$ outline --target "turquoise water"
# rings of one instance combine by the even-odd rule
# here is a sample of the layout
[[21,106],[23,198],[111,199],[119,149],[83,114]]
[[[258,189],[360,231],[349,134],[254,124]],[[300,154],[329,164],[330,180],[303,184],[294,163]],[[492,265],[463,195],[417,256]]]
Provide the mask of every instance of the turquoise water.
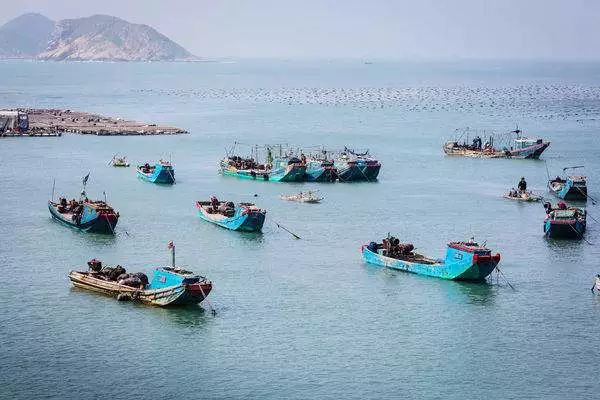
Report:
[[[588,218],[587,242],[546,241],[542,233],[543,209],[539,204],[515,204],[500,197],[524,175],[533,189],[545,194],[546,166],[544,161],[446,158],[440,146],[463,126],[507,131],[517,124],[527,132],[553,142],[542,157],[553,175],[570,165],[584,165],[591,196],[600,200],[600,64],[485,63],[405,64],[400,63],[245,61],[235,63],[125,64],[0,62],[0,106],[65,107],[188,128],[190,135],[167,137],[107,137],[17,138],[0,140],[0,221],[0,269],[3,285],[0,318],[0,398],[374,398],[488,398],[592,398],[599,392],[598,374],[600,297],[591,294],[592,277],[600,271],[600,227]],[[362,184],[282,184],[246,181],[217,175],[217,162],[234,140],[247,144],[280,143],[368,148],[384,164],[379,182]],[[71,288],[66,275],[93,257],[145,272],[169,262],[168,240],[176,242],[179,263],[212,279],[215,287],[209,298],[217,316],[201,308],[161,309],[126,303]],[[364,265],[360,257],[360,244],[384,237],[389,231],[412,243],[423,253],[443,257],[446,242],[474,237],[502,254],[501,269],[516,291],[494,277],[490,285],[449,282]],[[103,191],[122,216],[115,237],[80,234],[51,221],[46,205],[55,178],[57,194],[77,195],[86,172],[91,172],[87,193],[100,199]],[[214,195],[236,201],[253,201],[269,211],[263,234],[237,234],[203,222],[195,214],[194,201]],[[107,167],[107,163],[115,152],[127,154],[132,163],[172,157],[178,182],[170,188],[137,181],[134,170]],[[279,194],[319,187],[326,200],[317,206],[279,201]],[[274,225],[275,220],[303,238],[298,241]],[[599,207],[588,204],[589,215],[600,220]]]

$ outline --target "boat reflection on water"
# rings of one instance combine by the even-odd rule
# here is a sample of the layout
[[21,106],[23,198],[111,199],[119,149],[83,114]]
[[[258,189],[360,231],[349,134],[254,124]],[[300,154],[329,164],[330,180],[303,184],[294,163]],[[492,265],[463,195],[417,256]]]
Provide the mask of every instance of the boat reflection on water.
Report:
[[[172,325],[176,325],[193,328],[205,328],[211,320],[215,319],[208,304],[203,306],[197,304],[193,305],[182,306],[175,308],[150,307],[150,312],[146,311],[149,317],[157,318],[155,322],[156,326]],[[143,307],[143,305],[138,304],[139,307]],[[217,314],[221,311],[217,310]],[[198,332],[196,329],[194,332]]]
[[405,286],[410,287],[412,291],[416,288],[426,290],[430,290],[432,294],[438,294],[443,293],[443,298],[452,300],[452,303],[460,304],[464,303],[478,305],[488,305],[493,304],[495,298],[499,291],[507,289],[511,290],[501,277],[497,280],[496,273],[492,273],[485,281],[477,282],[450,280],[440,280],[436,278],[417,274],[409,274],[388,268],[383,268],[370,264],[362,264],[369,275],[381,277],[387,283],[395,281],[395,292]]
[[506,284],[502,284],[501,280],[496,281],[495,275],[492,282],[492,276],[490,276],[486,282],[481,282],[451,281],[447,288],[448,298],[455,298],[463,303],[466,298],[468,304],[481,305],[488,305],[493,304],[495,298],[499,290],[506,289],[511,290]]

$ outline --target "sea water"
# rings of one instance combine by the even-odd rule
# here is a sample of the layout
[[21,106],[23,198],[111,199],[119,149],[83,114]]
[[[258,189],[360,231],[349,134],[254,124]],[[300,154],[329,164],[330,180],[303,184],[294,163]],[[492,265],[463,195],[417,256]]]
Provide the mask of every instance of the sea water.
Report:
[[[105,137],[68,135],[58,138],[0,138],[0,282],[0,398],[89,398],[374,398],[487,398],[593,398],[600,390],[598,379],[600,298],[590,291],[595,274],[600,273],[600,212],[590,203],[586,241],[548,241],[543,235],[544,210],[540,204],[522,204],[501,198],[523,176],[535,192],[551,198],[546,189],[547,178],[562,173],[562,167],[585,165],[590,195],[600,201],[600,64],[513,62],[408,63],[404,62],[242,60],[226,63],[52,63],[12,61],[0,62],[0,106],[73,109],[186,128],[190,135],[146,137]],[[249,155],[253,144],[365,148],[384,165],[377,183],[284,184],[247,181],[218,175],[218,162],[237,140],[240,154]],[[215,288],[201,308],[165,309],[133,304],[72,288],[67,276],[70,270],[83,270],[91,257],[146,273],[171,261],[167,243],[172,240],[177,248],[177,263],[212,279]],[[475,238],[503,256],[499,267],[514,290],[496,272],[487,284],[452,282],[383,269],[361,262],[360,244],[381,240],[388,232],[414,244],[420,253],[443,258],[447,242]],[[441,146],[464,127],[504,133],[517,127],[552,143],[540,160],[476,159],[445,157]],[[79,233],[52,221],[46,207],[55,181],[55,196],[77,197],[88,171],[88,196],[108,200],[121,214],[116,237]],[[252,201],[268,211],[263,234],[238,234],[201,221],[193,202],[213,196],[233,201]],[[126,155],[133,164],[171,158],[178,182],[169,188],[136,180],[134,168],[111,168],[107,164],[115,153]],[[280,201],[279,195],[319,188],[324,202],[314,205]],[[298,241],[275,224],[282,225],[302,238]]]

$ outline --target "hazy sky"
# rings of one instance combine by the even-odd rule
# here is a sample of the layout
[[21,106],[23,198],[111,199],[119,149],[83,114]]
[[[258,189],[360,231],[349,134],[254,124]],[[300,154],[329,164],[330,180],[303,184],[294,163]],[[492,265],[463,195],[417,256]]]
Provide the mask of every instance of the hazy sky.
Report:
[[80,17],[99,13],[113,15],[133,22],[151,25],[197,55],[206,57],[357,58],[426,58],[430,59],[485,58],[600,59],[600,0],[387,0],[236,0],[3,0],[0,24],[25,12],[39,12],[53,19]]

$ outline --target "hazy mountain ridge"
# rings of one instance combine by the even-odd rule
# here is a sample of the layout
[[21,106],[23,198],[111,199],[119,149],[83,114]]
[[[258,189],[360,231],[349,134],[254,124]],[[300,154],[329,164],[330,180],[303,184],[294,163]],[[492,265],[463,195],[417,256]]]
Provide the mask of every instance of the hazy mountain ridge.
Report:
[[105,15],[98,15],[82,18],[61,20],[54,22],[39,14],[24,14],[0,27],[0,58],[34,58],[46,60],[109,61],[162,61],[195,60],[194,56],[182,47],[151,27],[143,24],[133,24],[119,18]]

